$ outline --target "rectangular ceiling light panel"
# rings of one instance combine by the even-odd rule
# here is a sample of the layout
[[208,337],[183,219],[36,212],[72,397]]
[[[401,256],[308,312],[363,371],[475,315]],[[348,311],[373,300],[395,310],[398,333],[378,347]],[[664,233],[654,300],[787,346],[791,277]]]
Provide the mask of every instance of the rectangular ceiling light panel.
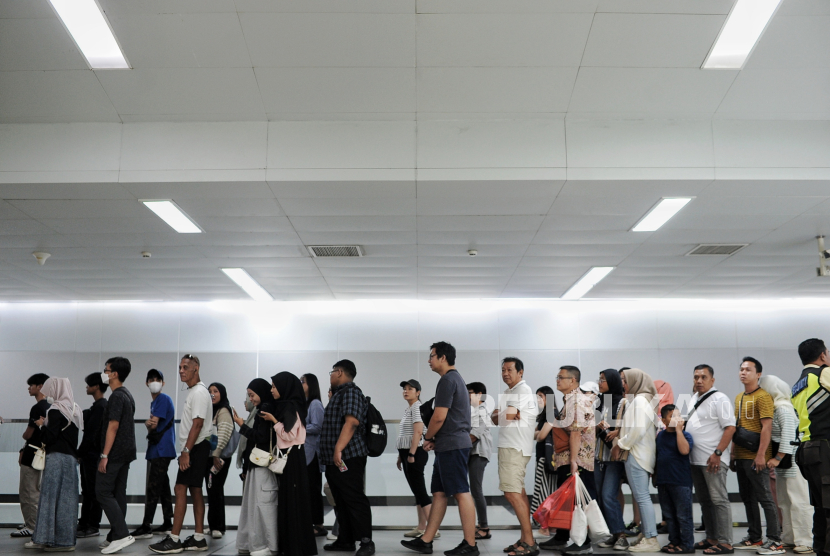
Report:
[[258,301],[272,301],[273,297],[255,280],[242,268],[222,268],[221,270],[252,298]]
[[572,300],[581,298],[583,296],[608,275],[616,267],[593,267],[568,290],[560,299]]
[[703,64],[703,69],[741,69],[780,4],[782,0],[737,0],[724,25],[712,49]]
[[86,58],[92,69],[131,69],[103,13],[95,0],[49,0],[75,42]]
[[650,232],[655,231],[661,227],[687,204],[693,198],[687,197],[685,198],[664,198],[656,205],[633,227],[631,231],[638,232]]
[[145,205],[175,230],[179,233],[203,233],[198,225],[171,200],[141,200]]

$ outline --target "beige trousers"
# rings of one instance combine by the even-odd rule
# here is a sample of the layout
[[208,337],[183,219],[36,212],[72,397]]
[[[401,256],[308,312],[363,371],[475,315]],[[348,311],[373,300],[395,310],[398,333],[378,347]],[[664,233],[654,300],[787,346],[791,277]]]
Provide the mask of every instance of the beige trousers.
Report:
[[41,478],[42,472],[34,469],[28,466],[19,465],[20,470],[19,489],[19,499],[25,525],[29,530],[34,531],[37,519]]
[[807,481],[799,474],[793,477],[782,477],[778,475],[776,482],[776,487],[779,506],[783,515],[782,530],[782,542],[795,545],[812,547],[813,543],[812,527],[813,523],[813,508],[810,504],[808,486]]

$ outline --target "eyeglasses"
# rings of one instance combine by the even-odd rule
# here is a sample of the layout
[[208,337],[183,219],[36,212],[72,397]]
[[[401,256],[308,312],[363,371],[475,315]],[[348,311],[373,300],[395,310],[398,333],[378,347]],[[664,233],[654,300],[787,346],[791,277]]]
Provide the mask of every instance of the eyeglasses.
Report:
[[608,381],[606,379],[601,377],[598,381],[598,383],[604,383]]
[[306,384],[306,380],[304,379],[300,379],[300,383],[302,384]]
[[333,369],[333,370],[329,372],[329,376],[333,375],[336,371],[337,372],[342,370],[338,368],[339,369]]
[[556,379],[557,382],[560,381],[568,379],[573,379],[573,377],[567,376],[557,376]]

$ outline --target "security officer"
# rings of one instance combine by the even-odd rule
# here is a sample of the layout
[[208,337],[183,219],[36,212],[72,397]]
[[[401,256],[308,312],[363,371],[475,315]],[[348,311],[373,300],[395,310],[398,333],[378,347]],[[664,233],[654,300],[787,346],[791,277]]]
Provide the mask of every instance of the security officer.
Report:
[[798,348],[799,355],[805,367],[798,382],[792,387],[792,402],[798,414],[801,443],[797,453],[796,460],[802,474],[808,482],[811,502],[814,508],[813,533],[813,550],[820,555],[830,555],[830,366],[830,354],[822,340],[813,338],[803,341]]

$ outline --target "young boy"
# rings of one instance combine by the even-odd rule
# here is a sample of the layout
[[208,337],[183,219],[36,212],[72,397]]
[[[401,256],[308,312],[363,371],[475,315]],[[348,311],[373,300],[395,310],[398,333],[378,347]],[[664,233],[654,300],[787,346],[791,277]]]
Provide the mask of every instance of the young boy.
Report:
[[692,480],[689,454],[693,445],[693,440],[690,434],[684,431],[684,425],[680,412],[675,405],[668,404],[661,409],[661,420],[667,429],[658,433],[656,441],[657,458],[655,468],[654,483],[658,490],[660,504],[663,518],[666,522],[669,534],[669,543],[661,551],[671,554],[694,554],[694,527],[692,517]]

